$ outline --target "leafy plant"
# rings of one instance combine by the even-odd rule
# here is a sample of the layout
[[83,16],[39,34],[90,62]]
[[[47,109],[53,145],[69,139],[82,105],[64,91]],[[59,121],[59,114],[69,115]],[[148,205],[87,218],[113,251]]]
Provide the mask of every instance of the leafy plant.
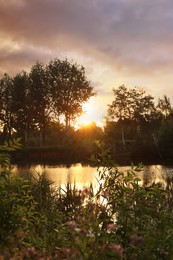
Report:
[[97,155],[92,157],[93,161],[99,165],[98,169],[100,177],[100,187],[96,193],[92,187],[81,190],[77,190],[75,186],[67,185],[65,190],[57,189],[52,184],[46,177],[46,175],[39,175],[38,178],[28,181],[17,177],[13,177],[9,174],[4,178],[1,174],[0,183],[0,237],[1,241],[0,250],[4,257],[8,258],[35,259],[45,258],[52,259],[132,259],[170,259],[173,255],[173,232],[172,223],[173,219],[171,198],[172,200],[172,185],[164,189],[158,186],[145,187],[137,175],[143,166],[140,165],[136,167],[132,165],[130,169],[125,172],[120,172],[115,164],[109,155],[109,150],[104,144],[97,142],[98,147],[100,151]]

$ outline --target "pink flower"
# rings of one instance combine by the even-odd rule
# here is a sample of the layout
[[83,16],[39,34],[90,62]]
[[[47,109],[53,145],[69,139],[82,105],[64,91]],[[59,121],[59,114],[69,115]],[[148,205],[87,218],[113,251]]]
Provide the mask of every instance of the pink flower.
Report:
[[168,252],[163,249],[160,249],[160,256],[164,258],[168,256]]
[[67,226],[71,229],[75,229],[77,225],[75,221],[69,221],[65,223],[67,224]]
[[65,259],[70,259],[74,258],[76,254],[72,248],[63,247],[59,250],[63,253],[64,253],[64,254],[67,258]]
[[124,252],[124,248],[119,244],[113,243],[109,245],[109,247],[112,251],[112,252],[116,253],[119,257],[123,257]]
[[110,222],[107,226],[107,230],[110,231],[114,231],[115,229],[115,224],[111,223]]

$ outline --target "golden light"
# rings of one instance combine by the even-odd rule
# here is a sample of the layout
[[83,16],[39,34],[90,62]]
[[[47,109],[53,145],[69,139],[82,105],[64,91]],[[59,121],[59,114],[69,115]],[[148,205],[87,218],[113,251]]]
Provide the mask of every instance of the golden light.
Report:
[[101,122],[100,121],[99,119],[98,121],[98,113],[97,108],[95,102],[95,97],[91,97],[89,101],[83,105],[83,109],[84,113],[78,118],[75,125],[76,125],[76,128],[79,128],[83,126],[87,127],[88,126],[94,121],[98,126],[102,126]]

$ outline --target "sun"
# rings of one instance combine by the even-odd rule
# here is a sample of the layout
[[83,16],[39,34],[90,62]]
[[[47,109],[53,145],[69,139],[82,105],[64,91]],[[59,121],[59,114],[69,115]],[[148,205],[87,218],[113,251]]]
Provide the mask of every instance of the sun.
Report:
[[98,121],[98,113],[97,108],[95,102],[95,97],[91,97],[88,102],[84,104],[82,108],[83,108],[84,113],[78,118],[75,125],[76,125],[76,128],[80,128],[80,127],[84,126],[86,127],[90,125],[93,121],[96,122],[97,125],[101,126],[101,123],[99,119]]

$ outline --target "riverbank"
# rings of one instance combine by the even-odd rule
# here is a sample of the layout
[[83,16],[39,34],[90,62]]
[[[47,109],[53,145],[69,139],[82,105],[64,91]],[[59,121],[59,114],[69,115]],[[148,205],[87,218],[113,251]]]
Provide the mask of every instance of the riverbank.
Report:
[[[73,147],[67,146],[63,147],[55,146],[46,146],[44,147],[29,147],[18,150],[11,152],[12,163],[19,164],[41,164],[45,165],[54,164],[61,164],[65,165],[68,164],[81,163],[90,164],[92,163],[90,158],[92,154],[97,154],[98,152],[96,148],[88,149],[79,146],[77,147]],[[171,155],[170,157],[166,156],[161,158],[158,154],[150,151],[143,153],[145,152],[140,153],[140,152],[136,153],[130,152],[124,151],[126,152],[118,152],[111,155],[112,159],[118,164],[123,166],[132,164],[130,163],[138,164],[142,162],[143,164],[148,165],[157,164],[172,165],[173,161]]]

